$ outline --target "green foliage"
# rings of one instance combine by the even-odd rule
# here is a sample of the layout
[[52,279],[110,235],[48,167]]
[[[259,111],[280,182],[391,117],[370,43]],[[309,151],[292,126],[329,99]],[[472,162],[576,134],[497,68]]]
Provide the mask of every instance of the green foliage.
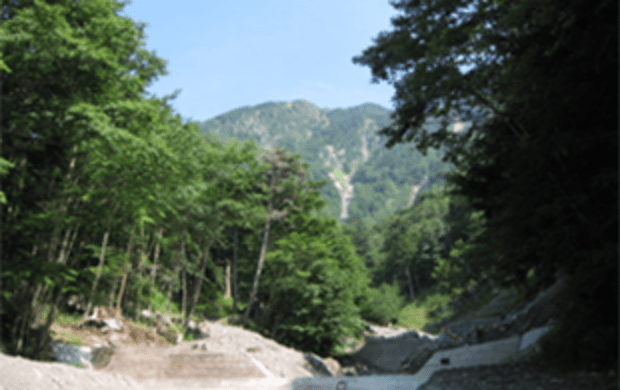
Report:
[[[40,297],[46,305],[68,291],[82,292],[98,305],[117,293],[120,277],[127,276],[121,308],[133,314],[152,297],[154,309],[166,313],[168,285],[178,295],[181,271],[187,275],[187,297],[200,285],[195,315],[226,317],[234,313],[232,301],[222,299],[225,260],[237,253],[238,310],[245,310],[261,248],[268,201],[288,216],[273,222],[254,327],[292,346],[324,355],[338,348],[342,336],[359,335],[365,318],[381,322],[396,315],[413,288],[416,300],[400,311],[401,321],[423,325],[430,311],[483,272],[503,284],[524,284],[529,293],[550,282],[558,269],[577,274],[554,335],[563,340],[583,340],[567,346],[546,339],[542,353],[567,366],[585,364],[609,365],[617,351],[609,351],[618,318],[602,304],[618,294],[609,275],[615,275],[616,223],[615,168],[604,159],[616,147],[609,105],[617,91],[611,87],[618,60],[597,43],[617,47],[605,31],[613,2],[606,0],[596,9],[584,1],[519,2],[476,3],[470,13],[452,1],[429,3],[419,10],[411,0],[394,3],[406,13],[394,21],[397,31],[383,35],[359,60],[373,67],[374,76],[396,82],[393,71],[414,66],[397,85],[397,108],[391,128],[378,137],[373,132],[390,124],[388,111],[371,103],[345,110],[321,111],[308,102],[272,103],[235,110],[202,124],[184,123],[168,104],[179,92],[162,98],[146,97],[144,87],[165,72],[165,62],[143,48],[144,26],[117,15],[123,4],[115,1],[11,3],[4,7],[0,38],[3,78],[3,157],[0,161],[2,216],[2,340],[9,352],[43,357],[34,347],[45,335],[27,331],[20,352],[17,331],[33,319],[36,288],[48,288]],[[341,230],[334,218],[340,216],[339,197],[334,185],[313,179],[327,179],[327,172],[352,173],[356,192],[348,213],[353,221]],[[264,184],[281,172],[264,162],[283,154],[285,166],[298,173],[270,188]],[[278,142],[308,160],[279,151],[261,156],[260,147],[282,135]],[[471,124],[460,134],[452,133],[449,121],[458,114]],[[406,209],[412,184],[419,184],[427,173],[429,178],[412,206]],[[416,140],[419,153],[403,145],[384,150],[385,134],[390,144]],[[325,166],[327,144],[345,152]],[[110,233],[102,268],[98,268],[103,234]],[[470,22],[450,25],[438,14],[459,16]],[[159,256],[156,281],[150,278],[156,250]],[[234,133],[247,142],[219,139]],[[470,72],[460,73],[459,65],[472,65]],[[450,193],[441,189],[449,175]],[[364,144],[370,154],[367,161],[361,152]],[[171,302],[173,313],[179,313],[179,303]],[[232,238],[232,230],[240,232],[236,245]]]
[[463,197],[455,196],[451,198],[450,211],[446,218],[446,223],[450,226],[448,232],[442,237],[445,241],[447,256],[439,257],[431,275],[437,282],[437,288],[446,293],[450,293],[459,288],[463,287],[473,279],[477,279],[480,274],[485,267],[481,260],[484,256],[479,254],[479,248],[478,244],[480,236],[484,231],[484,221],[483,213],[479,211],[473,211],[469,205],[463,202]]
[[383,324],[399,316],[400,309],[404,306],[405,298],[400,295],[400,287],[397,285],[389,285],[385,283],[377,288],[369,288],[367,295],[367,299],[364,303],[361,309],[361,316],[368,321],[379,324]]
[[[0,176],[4,176],[9,170],[15,166],[15,164],[2,158],[0,158]],[[0,204],[7,204],[6,197],[3,191],[0,191]],[[3,64],[1,60],[0,63],[0,68],[1,68]]]
[[[296,101],[291,103],[281,102],[263,104],[253,107],[242,107],[204,122],[200,125],[202,132],[226,140],[240,139],[254,141],[265,148],[277,137],[279,146],[284,146],[292,153],[299,153],[309,165],[310,178],[317,180],[326,180],[327,184],[318,190],[327,203],[324,214],[336,218],[341,218],[341,197],[328,173],[340,172],[344,175],[353,174],[350,181],[355,187],[348,214],[350,219],[365,220],[373,224],[407,205],[412,185],[427,173],[431,176],[429,183],[422,188],[422,192],[442,183],[444,173],[451,170],[450,165],[441,161],[441,152],[430,152],[426,157],[408,147],[398,147],[394,149],[398,153],[386,153],[384,147],[385,139],[372,133],[389,123],[389,111],[375,104],[365,104],[347,109],[321,110],[306,101]],[[333,156],[326,145],[334,146]],[[368,156],[361,154],[365,144]]]
[[377,286],[383,283],[389,283],[398,282],[401,294],[411,296],[411,289],[415,295],[431,287],[436,283],[432,276],[433,269],[437,260],[447,249],[452,243],[444,237],[450,228],[447,222],[450,204],[449,195],[442,190],[432,190],[421,195],[411,208],[399,212],[383,221],[378,229],[381,233],[381,254],[380,261],[374,268],[373,284]]
[[278,308],[278,313],[264,324],[267,329],[274,327],[277,339],[286,344],[301,349],[325,355],[339,344],[341,337],[359,332],[363,327],[357,302],[365,294],[368,281],[366,270],[361,261],[355,254],[349,239],[336,227],[333,221],[317,219],[309,219],[300,233],[293,232],[288,236],[277,241],[275,249],[268,253],[266,275],[274,274],[279,275],[276,280],[272,280],[274,291],[273,301],[268,304]]
[[167,311],[166,302],[167,297],[166,296],[163,292],[156,290],[153,293],[151,301],[152,309],[155,312],[159,311],[160,313],[164,313]]
[[[606,0],[594,7],[586,0],[540,2],[527,0],[465,3],[456,1],[429,2],[403,0],[392,3],[402,14],[392,20],[394,30],[380,34],[374,44],[352,61],[372,68],[373,81],[385,80],[395,86],[396,120],[380,132],[388,137],[388,146],[411,141],[422,151],[432,148],[445,148],[447,160],[456,166],[449,178],[455,193],[465,196],[473,209],[484,213],[483,227],[471,237],[463,237],[455,252],[443,253],[435,275],[445,279],[446,289],[467,279],[467,275],[483,271],[502,286],[525,286],[531,295],[538,289],[551,285],[558,271],[583,277],[597,273],[587,269],[592,263],[617,275],[617,178],[616,86],[608,81],[617,78],[617,34],[610,34],[616,28],[617,2]],[[587,307],[596,307],[606,300],[600,289],[588,294],[574,284],[575,294],[589,297],[573,304],[567,298],[562,305],[562,313],[572,313],[573,317],[564,321],[556,335],[561,340],[579,340],[577,328],[588,334]],[[617,353],[595,347],[593,355],[571,353],[584,348],[565,346],[547,355],[549,361],[614,360]],[[607,335],[617,322],[610,316],[600,318],[599,334]],[[454,133],[450,122],[457,116],[471,124],[465,132]],[[424,124],[437,119],[438,127],[431,132]],[[614,304],[600,312],[617,312]],[[462,278],[456,276],[461,265],[466,271]],[[604,336],[593,344],[603,345]]]
[[207,301],[202,301],[205,303],[198,304],[196,307],[196,312],[200,313],[209,318],[224,318],[234,314],[233,306],[233,302],[232,298],[224,298],[222,294],[218,293],[215,298]]
[[[445,307],[450,301],[452,297],[448,294],[445,294],[433,289],[430,289],[425,291],[417,297],[415,301],[408,304],[402,308],[398,317],[400,323],[409,328],[419,330],[424,330],[428,325],[437,319],[433,318],[430,313],[434,310],[440,307]],[[448,315],[453,313],[445,313]]]

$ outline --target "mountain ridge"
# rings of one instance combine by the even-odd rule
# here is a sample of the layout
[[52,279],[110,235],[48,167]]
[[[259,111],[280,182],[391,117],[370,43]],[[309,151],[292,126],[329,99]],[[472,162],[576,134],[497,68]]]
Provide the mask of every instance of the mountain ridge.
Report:
[[[376,133],[391,123],[391,111],[375,103],[367,102],[354,107],[330,109],[319,107],[304,99],[292,101],[271,101],[252,106],[244,106],[226,112],[199,124],[202,133],[214,133],[224,142],[232,138],[242,141],[251,139],[265,150],[272,150],[276,147],[284,147],[292,153],[301,155],[303,160],[310,164],[311,179],[330,181],[320,191],[327,203],[325,213],[339,220],[359,219],[371,224],[411,204],[413,186],[419,186],[416,191],[423,192],[433,187],[442,186],[444,173],[449,169],[448,164],[441,162],[441,153],[431,151],[424,157],[410,145],[397,145],[388,151],[385,146],[386,138]],[[426,175],[429,181],[421,183]]]

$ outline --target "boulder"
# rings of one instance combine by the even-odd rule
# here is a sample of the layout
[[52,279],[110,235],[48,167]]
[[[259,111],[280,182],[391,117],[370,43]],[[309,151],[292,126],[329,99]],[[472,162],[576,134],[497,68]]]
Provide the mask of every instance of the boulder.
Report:
[[75,365],[80,365],[90,369],[93,368],[91,361],[91,356],[92,348],[84,346],[76,346],[64,344],[51,343],[50,345],[53,355],[57,361],[68,364]]
[[107,366],[115,352],[115,348],[107,347],[100,346],[92,349],[91,354],[91,364],[93,368],[97,369],[101,369]]
[[154,318],[155,316],[155,322],[156,326],[174,326],[173,322],[171,320],[170,316],[156,312]]
[[334,376],[328,365],[319,357],[317,355],[310,353],[304,355],[304,357],[309,364],[312,370],[315,373],[322,376]]
[[153,314],[148,310],[145,309],[140,312],[140,314],[139,318],[142,320],[150,321],[154,319],[155,315],[156,314]]
[[324,359],[324,362],[332,376],[336,376],[340,375],[341,368],[339,362],[331,357],[329,358]]
[[102,321],[109,329],[120,332],[122,329],[123,325],[121,321],[117,319],[113,318],[104,318],[106,319],[102,319]]

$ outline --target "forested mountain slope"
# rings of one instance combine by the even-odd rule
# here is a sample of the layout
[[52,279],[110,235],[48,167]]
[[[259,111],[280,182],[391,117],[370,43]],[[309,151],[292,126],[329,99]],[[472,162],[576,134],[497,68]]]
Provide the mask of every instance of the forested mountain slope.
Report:
[[215,133],[223,139],[236,138],[243,141],[249,139],[256,141],[263,148],[285,147],[292,153],[301,155],[303,160],[310,164],[311,177],[315,180],[329,180],[320,192],[328,203],[325,210],[330,216],[343,220],[359,219],[371,224],[409,205],[413,186],[421,183],[420,193],[435,187],[443,185],[445,172],[451,169],[450,165],[441,161],[442,153],[432,149],[426,157],[409,145],[398,145],[389,151],[385,146],[385,138],[376,132],[390,123],[390,111],[376,104],[368,103],[344,109],[322,109],[305,100],[297,100],[292,102],[269,102],[251,107],[241,107],[201,123],[200,128],[203,133]]

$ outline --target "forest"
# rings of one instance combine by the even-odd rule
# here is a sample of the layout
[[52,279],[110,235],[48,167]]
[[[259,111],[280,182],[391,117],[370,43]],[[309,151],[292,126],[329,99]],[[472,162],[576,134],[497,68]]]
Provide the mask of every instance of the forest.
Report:
[[[308,162],[284,148],[263,151],[255,141],[224,141],[203,132],[197,122],[183,121],[169,103],[179,92],[159,98],[144,92],[153,79],[167,74],[166,62],[145,48],[144,24],[118,15],[123,1],[16,0],[3,3],[0,42],[2,156],[0,160],[1,244],[1,342],[8,353],[36,359],[50,339],[49,330],[67,293],[78,292],[87,297],[89,305],[117,306],[127,318],[143,309],[174,304],[181,311],[186,325],[194,316],[215,317],[238,314],[246,326],[256,329],[286,345],[324,355],[338,346],[342,336],[359,334],[367,321],[384,322],[427,290],[456,293],[473,281],[486,277],[503,286],[516,286],[530,297],[561,274],[572,275],[561,316],[542,345],[542,354],[560,366],[617,366],[617,240],[617,45],[617,2],[506,0],[473,2],[404,0],[390,2],[402,15],[392,20],[393,31],[383,32],[352,62],[372,68],[373,81],[394,84],[396,109],[379,133],[388,138],[384,154],[400,143],[410,143],[421,151],[443,149],[445,162],[455,166],[443,185],[421,194],[410,208],[401,209],[372,227],[357,218],[343,224],[323,211],[326,205],[320,192],[327,182],[312,179]],[[451,132],[450,119],[458,116],[473,124],[463,133]],[[431,119],[438,123],[433,132],[423,125]]]
[[[303,160],[309,164],[310,180],[328,180],[318,191],[327,203],[320,213],[343,221],[352,220],[361,220],[370,228],[390,215],[409,206],[413,185],[424,181],[424,177],[428,177],[419,190],[419,194],[445,185],[445,175],[453,169],[450,163],[442,161],[444,150],[431,150],[425,155],[410,145],[402,144],[389,150],[385,148],[386,137],[377,135],[377,131],[389,124],[391,112],[379,105],[368,103],[344,109],[321,109],[303,99],[291,102],[271,102],[249,107],[240,107],[199,124],[201,132],[227,140],[253,140],[262,148],[271,149],[275,146],[283,146],[291,153],[301,155]],[[350,177],[351,197],[346,206],[335,184],[337,173]]]

